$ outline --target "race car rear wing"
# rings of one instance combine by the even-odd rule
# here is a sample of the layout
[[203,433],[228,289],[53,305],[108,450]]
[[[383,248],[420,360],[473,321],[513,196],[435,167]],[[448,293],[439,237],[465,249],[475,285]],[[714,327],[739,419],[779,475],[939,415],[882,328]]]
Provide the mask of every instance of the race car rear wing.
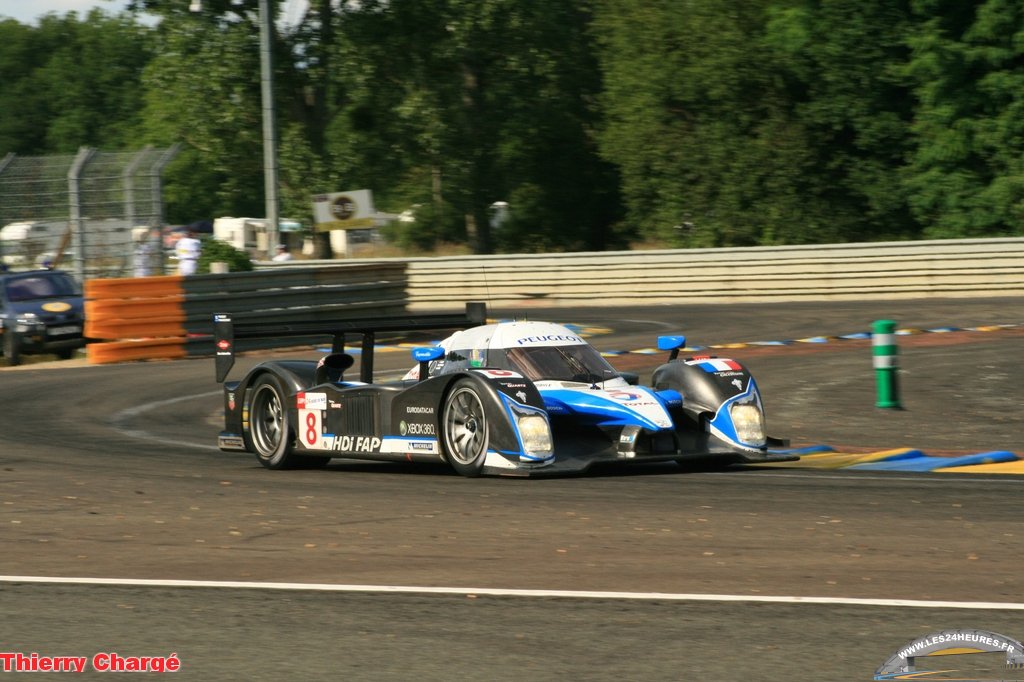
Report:
[[486,324],[486,304],[482,302],[467,302],[465,314],[410,314],[385,318],[346,319],[283,323],[279,322],[245,321],[234,322],[230,313],[219,313],[214,315],[214,334],[216,381],[223,383],[234,364],[235,340],[243,339],[330,336],[332,340],[332,353],[344,353],[347,335],[361,335],[361,357],[360,380],[372,384],[373,368],[373,352],[377,332],[409,332],[460,329]]

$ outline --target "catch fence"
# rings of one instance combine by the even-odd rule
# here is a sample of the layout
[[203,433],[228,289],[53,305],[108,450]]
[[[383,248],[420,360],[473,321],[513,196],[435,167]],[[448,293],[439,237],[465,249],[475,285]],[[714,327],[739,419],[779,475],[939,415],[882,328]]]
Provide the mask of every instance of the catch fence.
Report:
[[118,277],[133,274],[137,258],[146,259],[150,270],[160,270],[162,260],[161,235],[164,225],[162,172],[179,150],[176,146],[162,149],[152,147],[126,152],[108,152],[83,147],[76,155],[30,156],[8,155],[0,160],[0,242],[0,258],[8,268],[21,269],[43,266],[58,266],[75,272],[79,280],[101,277]]

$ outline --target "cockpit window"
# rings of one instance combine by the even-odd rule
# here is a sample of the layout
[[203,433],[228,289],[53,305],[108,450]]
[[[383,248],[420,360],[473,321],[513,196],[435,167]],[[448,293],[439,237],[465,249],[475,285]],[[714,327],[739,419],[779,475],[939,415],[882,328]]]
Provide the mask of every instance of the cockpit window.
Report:
[[588,345],[576,345],[574,346],[539,346],[492,350],[489,354],[489,361],[492,366],[520,372],[532,381],[551,380],[587,383],[603,382],[619,375],[597,351]]

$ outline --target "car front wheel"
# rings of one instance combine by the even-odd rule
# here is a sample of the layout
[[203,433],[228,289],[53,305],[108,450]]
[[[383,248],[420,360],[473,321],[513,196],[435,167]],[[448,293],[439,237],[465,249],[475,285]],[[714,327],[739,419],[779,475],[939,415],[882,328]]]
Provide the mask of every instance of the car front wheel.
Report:
[[488,425],[483,402],[477,389],[470,381],[459,381],[445,400],[443,416],[443,441],[446,457],[455,470],[462,475],[472,477],[479,476],[482,472],[488,448]]

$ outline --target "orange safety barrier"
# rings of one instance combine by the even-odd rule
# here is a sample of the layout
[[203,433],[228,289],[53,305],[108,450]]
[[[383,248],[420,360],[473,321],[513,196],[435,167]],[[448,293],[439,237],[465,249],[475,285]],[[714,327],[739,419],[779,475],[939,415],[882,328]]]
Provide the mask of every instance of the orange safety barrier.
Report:
[[87,357],[91,365],[150,359],[174,359],[187,357],[184,303],[183,276],[169,276],[125,279],[95,279],[85,281],[85,337],[92,339],[103,339],[104,343],[92,343],[87,346]]
[[126,300],[85,300],[85,313],[87,318],[92,317],[99,319],[109,318],[120,319],[133,319],[157,317],[164,318],[175,317],[181,320],[186,319],[182,306],[183,300],[177,300],[170,298],[142,298]]
[[94,318],[86,317],[85,332],[86,337],[93,339],[133,339],[151,337],[186,337],[187,331],[182,318],[157,318],[135,319]]
[[182,282],[184,278],[180,275],[135,278],[107,279],[97,279],[87,280],[84,285],[85,298],[103,300],[137,298],[147,297],[152,298],[179,295],[183,294]]
[[181,359],[187,356],[184,338],[156,338],[127,341],[122,341],[88,344],[87,349],[87,357],[90,364],[106,364],[136,360],[157,359]]

